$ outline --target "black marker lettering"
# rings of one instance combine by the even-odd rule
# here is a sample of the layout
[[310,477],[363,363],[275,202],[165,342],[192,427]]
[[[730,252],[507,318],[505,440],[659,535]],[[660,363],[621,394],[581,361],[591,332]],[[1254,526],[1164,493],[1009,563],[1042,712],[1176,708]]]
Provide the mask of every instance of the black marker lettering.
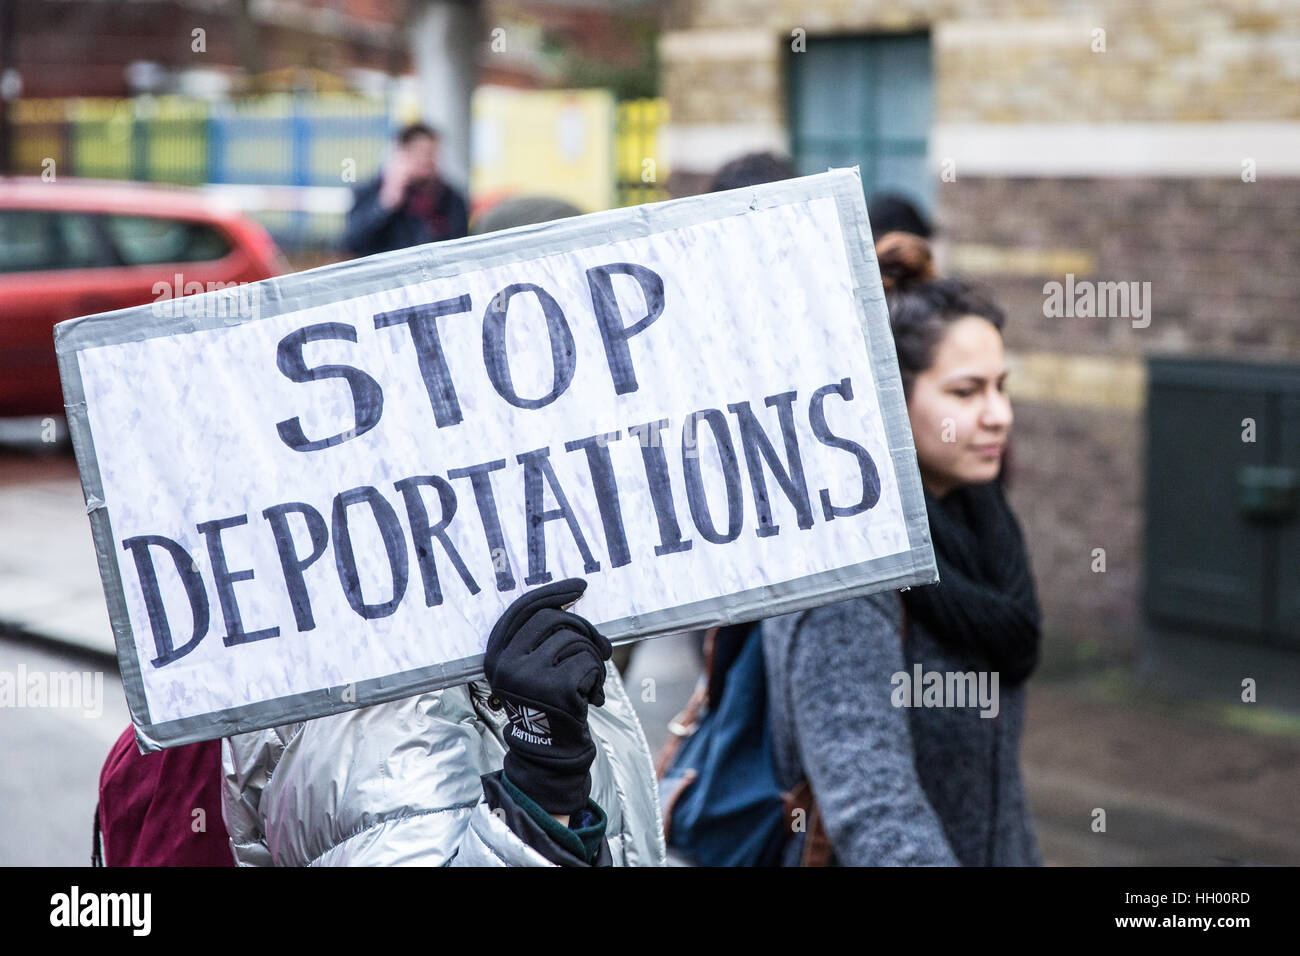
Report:
[[504,459],[464,468],[449,469],[448,478],[470,477],[496,577],[498,591],[505,592],[513,590],[516,586],[508,556],[497,510],[490,476],[491,472],[506,468]]
[[621,437],[618,432],[605,434],[567,442],[565,446],[566,451],[585,450],[594,493],[600,513],[611,565],[615,568],[627,565],[631,560],[623,523],[615,475],[607,445]]
[[670,424],[666,419],[629,427],[628,434],[637,437],[640,447],[653,507],[655,511],[661,543],[653,549],[656,556],[687,551],[692,548],[693,543],[690,539],[683,540],[675,508],[666,456],[661,441],[661,432]]
[[277,349],[277,368],[293,382],[303,383],[331,378],[343,378],[351,388],[355,425],[351,428],[323,439],[309,440],[305,435],[298,417],[279,422],[276,427],[282,441],[293,450],[301,452],[313,451],[335,446],[367,432],[378,424],[383,409],[383,393],[378,383],[368,374],[354,367],[343,365],[326,365],[310,368],[304,363],[303,348],[306,343],[325,340],[358,341],[355,327],[344,323],[323,323],[299,329],[282,338]]
[[796,511],[798,528],[805,530],[812,527],[814,521],[794,424],[793,405],[797,392],[789,391],[767,397],[764,404],[777,409],[787,462],[782,464],[771,442],[756,418],[748,402],[729,404],[727,409],[737,416],[746,463],[757,508],[758,520],[757,537],[767,537],[777,534],[780,528],[773,521],[763,470],[764,461]]
[[[504,288],[492,299],[485,313],[483,325],[483,357],[489,377],[498,394],[513,406],[526,409],[538,409],[552,403],[567,389],[574,375],[576,364],[575,345],[571,330],[557,301],[540,286],[528,283],[516,283]],[[506,322],[510,301],[519,292],[533,292],[541,306],[546,322],[553,365],[553,383],[550,391],[539,399],[523,399],[514,388],[505,341]]]
[[856,457],[860,470],[862,483],[862,497],[856,504],[849,506],[836,506],[831,503],[828,489],[821,489],[819,495],[825,519],[829,521],[836,517],[850,517],[872,508],[880,499],[881,487],[878,471],[871,456],[861,445],[833,434],[827,425],[824,407],[825,398],[830,394],[837,394],[847,402],[854,398],[850,379],[846,377],[839,383],[826,385],[816,390],[811,399],[809,411],[810,423],[815,436],[824,444],[847,451]]
[[[685,424],[682,454],[690,511],[696,527],[706,541],[716,544],[728,543],[736,539],[743,525],[743,503],[741,498],[738,462],[726,419],[717,408],[693,412]],[[707,422],[713,432],[726,487],[728,526],[726,534],[718,533],[712,519],[701,474],[698,435],[698,424],[700,420]]]
[[[446,530],[456,513],[457,505],[455,493],[447,481],[437,476],[427,475],[406,478],[395,483],[395,487],[403,496],[405,502],[424,588],[426,606],[431,607],[441,605],[443,598],[432,548],[435,539],[441,544],[450,561],[471,595],[478,594],[481,589],[476,583],[448,535]],[[428,512],[421,491],[421,487],[432,487],[438,495],[441,516],[436,524],[430,524]]]
[[[202,579],[188,551],[174,540],[158,535],[142,535],[123,540],[123,549],[131,551],[134,559],[154,637],[157,656],[150,663],[155,667],[161,667],[183,657],[194,649],[206,635],[209,627],[209,603]],[[152,558],[149,553],[150,546],[162,548],[171,555],[187,595],[193,619],[192,638],[179,648],[173,646],[171,632]]]
[[[328,544],[329,533],[325,520],[316,509],[302,502],[290,502],[269,507],[261,513],[270,522],[297,628],[301,632],[313,630],[315,623],[303,572],[322,556]],[[301,557],[297,552],[287,516],[292,513],[301,514],[307,528],[311,544],[311,553],[306,557]]]
[[[616,262],[588,269],[586,274],[594,310],[597,317],[616,394],[624,394],[636,391],[638,384],[632,362],[628,340],[654,323],[664,311],[665,301],[663,280],[657,273],[643,266],[626,262]],[[625,326],[613,288],[612,277],[615,273],[632,277],[638,284],[646,305],[646,313],[632,324]]]
[[[332,512],[332,534],[337,572],[348,602],[354,611],[364,619],[371,620],[389,616],[395,612],[406,590],[409,573],[409,564],[405,539],[394,509],[382,495],[371,485],[343,491],[335,497]],[[363,503],[368,505],[379,529],[387,554],[392,581],[392,597],[386,602],[369,604],[364,601],[348,523],[348,507]]]
[[216,589],[226,629],[223,642],[227,647],[277,637],[280,632],[278,626],[250,632],[245,631],[233,586],[237,582],[254,579],[254,571],[249,569],[230,572],[221,535],[225,530],[246,525],[248,520],[246,515],[241,515],[205,522],[197,525],[197,530],[205,536]]
[[[517,459],[524,467],[525,508],[528,539],[529,572],[524,582],[527,586],[549,583],[553,576],[547,571],[545,526],[548,521],[564,518],[575,540],[584,562],[584,573],[590,574],[600,570],[600,565],[591,552],[571,507],[549,461],[549,448],[543,448],[517,455]],[[550,489],[557,502],[557,509],[543,509],[544,493],[543,480]]]
[[471,300],[469,294],[458,297],[377,314],[373,317],[376,330],[404,324],[408,327],[416,352],[417,363],[433,410],[436,425],[441,428],[457,424],[464,419],[441,344],[437,321],[439,317],[470,312]]

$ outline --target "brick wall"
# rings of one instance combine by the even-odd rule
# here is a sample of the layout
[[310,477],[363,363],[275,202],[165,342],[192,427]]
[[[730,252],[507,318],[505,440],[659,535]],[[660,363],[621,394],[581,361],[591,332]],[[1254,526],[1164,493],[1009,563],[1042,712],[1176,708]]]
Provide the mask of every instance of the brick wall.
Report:
[[[809,35],[934,28],[937,121],[1050,122],[1093,120],[1147,120],[1264,119],[1300,117],[1300,5],[1258,0],[1165,0],[1157,5],[1118,0],[1089,3],[1063,3],[1044,0],[860,0],[697,0],[669,4],[663,48],[665,93],[672,103],[674,120],[683,123],[762,119],[784,106],[767,95],[778,88],[781,60],[797,27]],[[677,34],[712,39],[715,53],[708,65],[678,42]],[[754,58],[748,37],[756,33],[770,37],[770,56]],[[1095,29],[1105,30],[1105,52],[1093,51]],[[729,82],[708,82],[722,70]]]
[[[1228,179],[959,179],[939,190],[939,222],[949,260],[988,285],[1009,314],[1004,340],[1014,354],[1056,356],[1087,371],[1049,402],[1016,397],[1040,394],[1061,371],[1049,361],[1014,367],[1010,387],[1016,406],[1013,502],[1026,528],[1049,633],[1058,653],[1069,643],[1113,654],[1131,652],[1140,629],[1144,460],[1144,403],[1104,394],[1115,378],[1112,370],[1141,366],[1142,357],[1151,353],[1282,361],[1300,358],[1300,322],[1294,304],[1300,297],[1300,209],[1300,180],[1288,179],[1249,183]],[[1121,318],[1045,318],[1043,283],[1065,279],[1052,265],[1069,263],[1077,279],[1151,281],[1151,326],[1142,329]],[[1091,572],[1093,548],[1106,549],[1106,573]],[[1015,254],[1024,249],[1055,252],[1036,259]],[[979,257],[962,254],[976,245],[984,252]],[[1098,362],[1079,361],[1079,356],[1097,356]]]
[[[1013,349],[1136,357],[1152,352],[1282,360],[1300,357],[1300,319],[1295,314],[1300,288],[1300,180],[1181,179],[997,179],[960,177],[939,187],[937,216],[951,267],[981,274],[995,284],[1000,300],[1015,319],[1007,330],[1007,344]],[[1151,326],[1137,329],[1124,319],[1043,317],[1043,283],[1063,280],[1067,266],[1079,280],[1151,282]],[[1055,250],[1060,262],[1024,265],[1014,260],[1017,250]],[[976,245],[987,251],[980,261],[963,253]]]
[[[1141,624],[1139,597],[1143,563],[1142,522],[1144,427],[1139,416],[1104,409],[1015,401],[1009,499],[1024,529],[1044,620],[1046,662],[1096,657],[1121,658],[1133,654]],[[1092,571],[1096,548],[1105,550],[1105,572]]]
[[[242,66],[233,19],[226,7],[180,2],[113,2],[16,0],[17,66],[23,78],[25,98],[76,96],[127,96],[130,92],[124,71],[127,64],[141,59],[156,62],[169,70],[206,69],[233,69]],[[384,22],[375,17],[397,16],[396,0],[370,0],[347,13],[353,27],[320,28],[304,20],[306,8],[294,8],[300,19],[282,24],[254,18],[266,71],[306,65],[340,72],[352,67],[379,69],[389,67],[390,48],[397,42],[397,67],[406,63],[405,42],[392,40]],[[205,52],[192,50],[192,29],[205,29]],[[356,24],[367,24],[375,28],[372,34]]]
[[[673,156],[672,190],[680,195],[703,189],[720,153],[789,142],[784,87],[793,29],[804,29],[810,46],[820,36],[928,28],[932,38],[936,140],[956,164],[956,181],[936,184],[941,267],[986,281],[1009,314],[1006,338],[1013,369],[1011,388],[1016,410],[1012,499],[1025,527],[1044,608],[1051,654],[1133,654],[1140,636],[1143,541],[1145,355],[1174,354],[1269,361],[1300,359],[1300,269],[1300,164],[1290,161],[1300,112],[1300,6],[1263,0],[1063,3],[1029,0],[851,2],[844,0],[681,0],[668,5],[660,48],[664,88],[681,154]],[[1064,281],[1067,271],[1078,280],[1151,282],[1151,326],[1137,329],[1126,318],[1046,318],[1043,284]],[[1058,132],[1068,124],[1097,133],[1087,161],[1102,166],[1109,152],[1137,142],[1138,153],[1164,135],[1150,168],[1065,173],[1047,168],[1064,148]],[[996,170],[972,169],[972,145],[990,146]],[[1260,148],[1257,182],[1243,182],[1240,163]],[[1094,548],[1106,549],[1106,573],[1092,572]],[[1211,152],[1196,170],[1182,162]],[[1097,29],[1104,29],[1105,52],[1096,51]]]

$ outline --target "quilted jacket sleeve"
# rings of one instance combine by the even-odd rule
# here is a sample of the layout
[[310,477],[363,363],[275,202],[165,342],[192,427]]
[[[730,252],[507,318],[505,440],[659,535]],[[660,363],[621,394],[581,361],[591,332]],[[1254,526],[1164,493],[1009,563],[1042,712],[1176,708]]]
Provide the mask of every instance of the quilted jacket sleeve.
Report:
[[272,771],[282,755],[286,739],[284,727],[228,738],[222,741],[222,767],[223,771],[222,812],[236,864],[240,866],[273,866],[263,829],[261,814],[262,795]]
[[881,610],[898,603],[892,594],[882,598],[848,601],[820,607],[803,615],[788,647],[787,680],[793,732],[804,771],[820,806],[837,861],[845,865],[958,865],[939,818],[925,796],[916,769],[907,713],[891,704],[892,676],[905,668],[898,621]]
[[496,743],[483,737],[456,707],[457,696],[433,693],[299,724],[227,738],[223,745],[223,812],[237,864],[249,866],[292,865],[363,866],[442,865],[497,866],[549,866],[554,865],[510,828],[503,813],[491,811],[479,774],[500,764],[500,753],[487,753]]

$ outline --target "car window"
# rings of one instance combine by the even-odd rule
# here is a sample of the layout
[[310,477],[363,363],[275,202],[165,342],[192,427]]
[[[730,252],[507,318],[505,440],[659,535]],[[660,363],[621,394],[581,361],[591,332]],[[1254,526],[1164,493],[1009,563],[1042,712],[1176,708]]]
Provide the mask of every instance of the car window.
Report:
[[222,234],[212,227],[201,222],[155,217],[111,215],[106,217],[107,230],[122,262],[127,265],[143,265],[216,260],[230,252],[230,246]]
[[88,212],[8,209],[0,211],[0,272],[47,271],[104,267],[115,265],[96,222],[96,215]]
[[13,272],[47,270],[57,268],[54,241],[53,217],[49,213],[30,210],[0,210],[0,272]]
[[106,252],[92,215],[84,213],[58,213],[53,215],[56,227],[54,232],[55,260],[61,268],[87,268],[107,266],[113,264]]

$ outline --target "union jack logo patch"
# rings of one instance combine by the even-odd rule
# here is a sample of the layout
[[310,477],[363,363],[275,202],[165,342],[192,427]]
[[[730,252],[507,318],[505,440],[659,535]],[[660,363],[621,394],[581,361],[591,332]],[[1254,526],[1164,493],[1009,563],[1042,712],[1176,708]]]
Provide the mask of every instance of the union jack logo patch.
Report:
[[542,710],[525,706],[517,706],[508,701],[503,701],[508,719],[515,735],[534,743],[549,744],[551,732],[548,715]]

